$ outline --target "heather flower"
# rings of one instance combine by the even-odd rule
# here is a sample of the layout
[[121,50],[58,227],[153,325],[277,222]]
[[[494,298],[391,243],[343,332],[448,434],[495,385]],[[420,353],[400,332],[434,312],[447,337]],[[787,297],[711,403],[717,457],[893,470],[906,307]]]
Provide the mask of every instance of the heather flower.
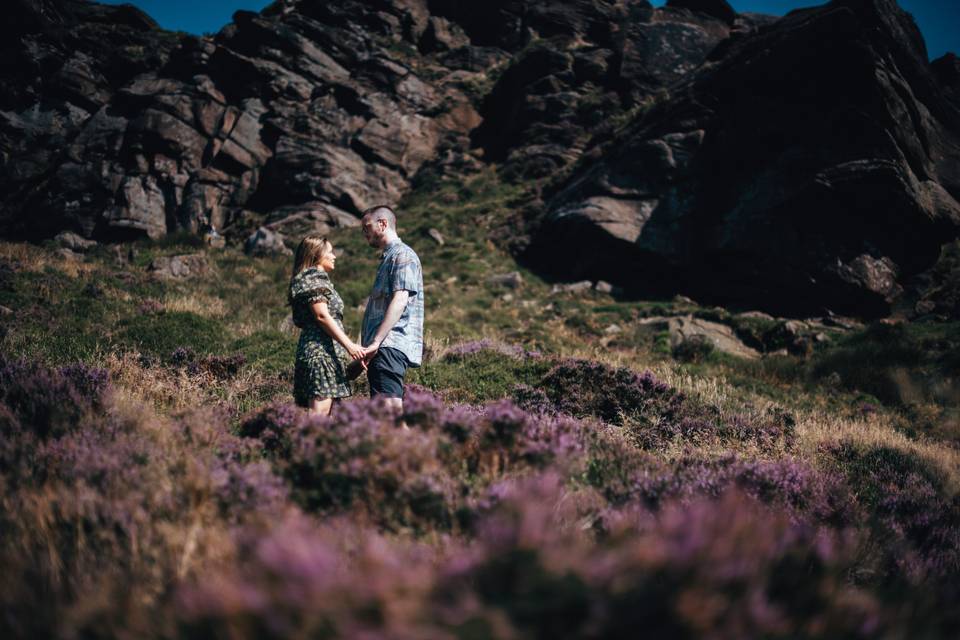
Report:
[[276,403],[267,406],[245,417],[241,421],[238,432],[241,437],[258,439],[266,452],[283,457],[289,456],[295,431],[302,427],[305,417],[305,413],[294,405],[289,403]]
[[483,410],[467,405],[455,405],[447,407],[438,420],[441,432],[456,443],[466,443],[481,427],[481,422],[483,415]]
[[444,404],[438,396],[427,389],[418,385],[411,384],[406,386],[403,401],[403,420],[410,426],[418,426],[425,429],[429,429],[437,425],[444,410]]
[[148,298],[141,303],[138,308],[138,313],[145,315],[158,315],[165,312],[165,306],[159,301],[152,298]]
[[521,384],[514,387],[512,393],[513,400],[517,405],[532,414],[553,414],[558,410],[545,391],[525,384]]
[[192,349],[185,347],[179,347],[170,354],[169,359],[172,364],[179,366],[184,366],[196,360],[196,354]]
[[874,533],[888,551],[887,561],[895,567],[891,571],[902,574],[914,581],[936,578],[960,579],[960,498],[948,495],[943,478],[926,463],[914,455],[890,447],[861,447],[851,443],[843,442],[825,449],[837,461],[839,470],[847,475],[853,493],[871,515]]
[[220,380],[227,380],[235,377],[246,363],[246,357],[242,354],[236,354],[228,356],[223,356],[211,355],[204,358],[200,364],[201,368]]
[[242,463],[228,459],[220,459],[215,462],[210,472],[213,488],[225,517],[233,519],[248,517],[253,514],[269,514],[277,512],[285,506],[288,495],[287,487],[281,478],[275,475],[268,463],[261,461]]
[[538,385],[546,394],[558,411],[577,417],[594,416],[612,424],[622,424],[626,416],[638,414],[654,410],[658,412],[668,412],[672,406],[682,402],[682,396],[648,372],[637,374],[625,368],[616,369],[601,363],[582,360],[566,360],[557,365],[547,373]]
[[456,484],[442,465],[443,457],[438,449],[440,442],[436,434],[418,430],[403,431],[396,428],[395,418],[382,401],[357,401],[343,404],[331,418],[310,420],[295,436],[289,461],[283,463],[283,473],[292,484],[294,497],[309,510],[332,513],[360,509],[387,528],[431,524],[442,527],[450,526],[457,491]]
[[538,351],[529,351],[518,345],[512,345],[499,342],[485,338],[483,339],[470,341],[454,345],[445,350],[443,357],[447,359],[461,359],[466,356],[473,355],[485,351],[490,351],[518,359],[533,358],[539,358],[543,355]]
[[59,435],[78,427],[82,418],[92,412],[101,411],[105,406],[110,392],[109,377],[106,371],[78,364],[55,369],[24,362],[7,361],[0,358],[0,402],[7,406],[18,427],[31,430],[42,438]]

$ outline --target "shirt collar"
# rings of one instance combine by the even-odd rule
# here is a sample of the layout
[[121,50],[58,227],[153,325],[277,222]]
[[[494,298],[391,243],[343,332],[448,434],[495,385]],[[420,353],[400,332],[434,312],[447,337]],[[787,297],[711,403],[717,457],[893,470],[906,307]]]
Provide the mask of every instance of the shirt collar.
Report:
[[383,251],[381,255],[381,259],[385,258],[392,250],[397,248],[403,243],[399,237],[389,243]]

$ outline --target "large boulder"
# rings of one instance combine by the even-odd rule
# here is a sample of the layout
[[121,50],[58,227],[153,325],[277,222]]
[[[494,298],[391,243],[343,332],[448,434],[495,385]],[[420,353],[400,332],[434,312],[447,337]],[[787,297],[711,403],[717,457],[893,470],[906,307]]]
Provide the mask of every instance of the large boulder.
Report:
[[889,314],[908,280],[934,263],[942,245],[960,232],[960,110],[944,95],[943,82],[930,71],[922,39],[912,19],[891,0],[838,0],[822,7],[794,12],[771,26],[726,40],[711,55],[711,62],[672,90],[604,144],[590,151],[596,159],[546,191],[544,213],[527,257],[541,267],[567,279],[604,278],[637,293],[686,291],[704,301],[753,307],[788,315],[819,315],[828,311],[870,316]]

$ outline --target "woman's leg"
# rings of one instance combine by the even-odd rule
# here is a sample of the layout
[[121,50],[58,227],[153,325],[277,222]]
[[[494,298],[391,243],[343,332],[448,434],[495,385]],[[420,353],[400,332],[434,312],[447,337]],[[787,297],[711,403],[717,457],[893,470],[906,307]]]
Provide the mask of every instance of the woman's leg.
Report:
[[333,402],[333,398],[313,398],[310,402],[307,408],[309,413],[313,415],[319,415],[326,416],[330,415]]

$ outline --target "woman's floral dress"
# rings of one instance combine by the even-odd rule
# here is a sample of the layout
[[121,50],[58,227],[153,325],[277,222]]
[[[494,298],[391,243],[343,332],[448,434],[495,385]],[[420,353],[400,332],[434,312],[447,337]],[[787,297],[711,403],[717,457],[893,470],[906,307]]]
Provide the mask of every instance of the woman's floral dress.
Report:
[[311,303],[319,301],[326,302],[331,316],[342,329],[344,305],[340,296],[335,290],[328,274],[322,269],[311,267],[302,271],[291,280],[289,294],[294,324],[301,329],[295,363],[294,382],[294,399],[299,406],[307,406],[313,398],[343,398],[352,394],[346,374],[347,353],[343,346],[329,335],[317,321],[311,309]]

